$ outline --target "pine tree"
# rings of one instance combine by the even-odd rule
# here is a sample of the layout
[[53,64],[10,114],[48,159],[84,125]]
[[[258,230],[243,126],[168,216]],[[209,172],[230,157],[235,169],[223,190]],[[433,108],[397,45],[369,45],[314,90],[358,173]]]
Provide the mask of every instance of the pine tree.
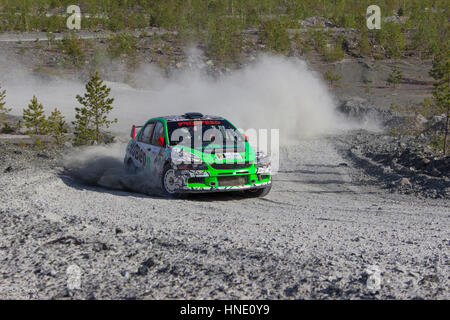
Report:
[[2,124],[6,119],[6,115],[12,110],[5,107],[6,101],[5,103],[6,94],[6,90],[1,90],[1,85],[0,88],[0,124]]
[[86,108],[79,108],[75,108],[76,112],[75,118],[76,120],[72,122],[75,127],[74,130],[74,143],[77,145],[83,145],[91,143],[95,140],[95,136],[93,130],[89,125],[90,121],[90,117]]
[[401,81],[402,81],[403,77],[402,71],[396,66],[395,65],[392,69],[392,71],[387,80],[387,81],[389,84],[393,84],[395,88]]
[[31,101],[32,102],[28,105],[28,109],[23,109],[23,118],[25,122],[26,127],[30,130],[27,131],[32,134],[46,134],[46,122],[43,105],[38,102],[37,98],[34,95]]
[[105,128],[109,128],[111,124],[116,123],[118,119],[108,120],[108,115],[113,108],[112,104],[115,100],[109,97],[111,89],[106,86],[100,78],[97,71],[86,85],[86,92],[83,96],[77,95],[76,98],[83,107],[76,108],[76,119],[73,123],[75,126],[75,142],[78,144],[86,144],[94,142],[100,143],[104,133],[101,131]]
[[331,87],[332,86],[333,88],[334,83],[339,81],[342,77],[342,76],[336,73],[334,73],[335,67],[333,64],[324,75],[325,80],[329,81]]
[[430,75],[437,81],[434,83],[433,98],[434,102],[437,107],[437,113],[439,114],[446,113],[446,118],[444,128],[443,150],[444,156],[447,151],[447,144],[449,124],[450,110],[450,93],[449,89],[450,81],[450,53],[448,48],[443,48],[435,57],[433,61],[432,68],[430,71]]
[[47,127],[49,131],[49,135],[53,137],[57,145],[61,145],[65,142],[66,124],[64,120],[64,117],[60,111],[56,108],[54,110],[48,118],[47,123]]

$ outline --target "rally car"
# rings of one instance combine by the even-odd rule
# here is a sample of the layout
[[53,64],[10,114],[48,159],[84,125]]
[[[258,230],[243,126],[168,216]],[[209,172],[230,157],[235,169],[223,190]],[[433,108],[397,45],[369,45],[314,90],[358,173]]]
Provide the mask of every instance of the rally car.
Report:
[[128,144],[124,161],[127,170],[134,172],[146,170],[156,180],[163,193],[168,196],[178,196],[185,193],[216,192],[229,191],[241,191],[250,196],[261,197],[267,195],[271,188],[271,167],[269,157],[262,152],[256,151],[251,147],[246,136],[227,120],[221,117],[205,115],[191,112],[180,116],[169,116],[153,118],[149,120],[142,126],[133,125],[131,132],[131,140]]

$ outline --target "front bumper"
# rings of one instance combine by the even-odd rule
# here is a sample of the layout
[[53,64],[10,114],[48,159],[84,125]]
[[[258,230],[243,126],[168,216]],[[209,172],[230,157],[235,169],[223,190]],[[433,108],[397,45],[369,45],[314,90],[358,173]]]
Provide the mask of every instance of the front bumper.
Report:
[[194,187],[184,186],[180,189],[178,190],[179,192],[188,193],[197,193],[216,192],[239,191],[249,190],[254,189],[258,189],[266,187],[272,184],[270,180],[269,182],[265,182],[257,183],[249,185],[231,186],[220,186],[198,187]]
[[179,184],[178,192],[187,193],[218,192],[238,191],[263,188],[271,185],[272,181],[270,171],[270,166],[265,168],[258,168],[253,165],[247,169],[224,170],[176,170],[176,174],[178,177]]

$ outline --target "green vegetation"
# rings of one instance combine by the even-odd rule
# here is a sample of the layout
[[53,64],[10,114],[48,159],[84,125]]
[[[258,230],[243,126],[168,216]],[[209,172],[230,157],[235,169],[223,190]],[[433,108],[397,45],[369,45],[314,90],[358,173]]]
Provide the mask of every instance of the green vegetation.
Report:
[[343,77],[337,73],[335,73],[335,65],[331,66],[330,67],[324,75],[324,79],[329,82],[330,86],[334,87],[333,86]]
[[403,75],[401,69],[396,66],[395,65],[392,69],[392,71],[387,80],[388,83],[394,85],[394,89],[403,79]]
[[371,55],[371,44],[369,38],[368,30],[365,28],[361,28],[358,39],[358,46],[359,54],[362,56],[368,56],[370,53]]
[[268,49],[278,53],[286,53],[291,49],[291,44],[287,30],[285,25],[281,22],[274,19],[263,21],[261,29],[262,31],[260,37],[261,37],[261,41],[265,44]]
[[36,96],[33,96],[31,102],[28,106],[28,108],[23,110],[23,118],[25,122],[25,125],[28,129],[28,133],[33,134],[45,134],[47,130],[47,124],[43,105],[38,102]]
[[229,20],[220,18],[218,21],[211,21],[206,38],[206,46],[208,55],[216,60],[223,61],[231,60],[239,57],[242,47],[242,36],[240,31],[236,24],[231,23]]
[[48,118],[47,122],[47,126],[49,134],[54,140],[57,145],[62,145],[65,141],[65,135],[67,132],[66,124],[64,120],[64,117],[60,111],[56,108],[54,110]]
[[322,53],[326,50],[327,40],[329,37],[328,33],[323,30],[323,28],[319,28],[317,29],[309,29],[308,32],[309,41],[309,45],[314,48],[317,52]]
[[341,34],[338,39],[335,45],[330,46],[325,49],[324,56],[326,61],[333,62],[338,61],[343,59],[345,55],[343,48],[344,37]]
[[[396,15],[402,18],[401,22],[390,20],[382,20],[382,30],[367,30],[365,23],[366,8],[373,3],[368,0],[335,0],[331,1],[299,0],[162,0],[147,1],[140,0],[113,1],[107,0],[81,0],[77,2],[84,14],[89,14],[89,18],[84,17],[82,21],[82,30],[105,30],[125,32],[138,28],[159,27],[178,32],[179,36],[185,39],[202,41],[213,58],[224,60],[239,56],[242,49],[242,31],[252,27],[261,30],[260,39],[270,50],[285,54],[290,51],[290,43],[287,28],[300,29],[299,19],[320,16],[338,27],[359,29],[359,50],[362,55],[368,55],[372,52],[371,44],[380,46],[380,52],[372,53],[378,58],[395,58],[402,57],[406,50],[417,50],[422,58],[429,58],[436,54],[441,44],[449,42],[448,16],[450,2],[446,0],[379,0],[375,3],[380,6],[383,18]],[[66,0],[0,0],[0,31],[66,31],[66,8],[71,2]],[[341,46],[338,44],[325,51],[329,36],[321,30],[313,30],[311,34],[310,45],[331,61],[342,58]],[[123,34],[113,40],[119,42],[111,47],[111,53],[116,54],[122,50],[133,50],[133,44]],[[82,61],[75,39],[67,39],[64,45],[69,56],[73,56],[76,64]],[[47,17],[48,12],[57,13]]]
[[6,119],[6,115],[12,110],[5,107],[6,101],[5,102],[6,96],[6,90],[1,90],[1,85],[0,87],[0,126]]
[[97,71],[91,78],[86,87],[86,92],[83,96],[77,95],[76,98],[82,106],[75,108],[76,112],[76,120],[72,123],[75,127],[75,144],[80,145],[95,143],[102,143],[105,137],[104,128],[109,128],[112,123],[116,123],[118,119],[108,120],[108,115],[113,108],[112,104],[115,100],[109,97],[111,89],[106,86],[100,78]]
[[125,58],[128,66],[135,69],[138,65],[138,60],[137,39],[132,35],[126,32],[122,32],[111,37],[109,41],[108,49],[107,50],[111,58],[117,58],[121,57]]
[[389,58],[401,58],[406,47],[405,37],[404,32],[401,25],[393,22],[386,22],[380,30],[376,30],[376,34],[375,38],[377,43],[383,48],[385,52],[385,56]]
[[86,58],[86,51],[88,42],[83,40],[78,37],[76,33],[72,32],[64,35],[62,41],[58,42],[58,46],[61,51],[65,54],[67,64],[79,67],[83,64]]
[[450,52],[448,48],[444,48],[435,56],[430,74],[435,80],[433,94],[433,98],[436,108],[436,114],[445,114],[445,125],[440,135],[438,135],[439,144],[441,144],[444,155],[447,153],[447,143],[449,126],[450,106],[450,92],[449,88],[450,84]]

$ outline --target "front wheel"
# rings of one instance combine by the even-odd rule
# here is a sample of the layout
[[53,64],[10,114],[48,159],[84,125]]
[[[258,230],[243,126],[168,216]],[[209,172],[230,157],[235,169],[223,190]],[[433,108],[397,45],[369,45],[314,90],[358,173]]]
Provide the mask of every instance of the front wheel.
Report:
[[161,184],[162,186],[162,192],[164,196],[177,198],[180,197],[180,193],[176,191],[180,188],[181,183],[180,178],[176,176],[175,171],[169,164],[166,164],[163,171]]
[[251,197],[256,197],[254,198],[260,197],[264,197],[269,193],[271,189],[271,185],[261,188],[249,190],[244,191],[246,195],[246,196]]

